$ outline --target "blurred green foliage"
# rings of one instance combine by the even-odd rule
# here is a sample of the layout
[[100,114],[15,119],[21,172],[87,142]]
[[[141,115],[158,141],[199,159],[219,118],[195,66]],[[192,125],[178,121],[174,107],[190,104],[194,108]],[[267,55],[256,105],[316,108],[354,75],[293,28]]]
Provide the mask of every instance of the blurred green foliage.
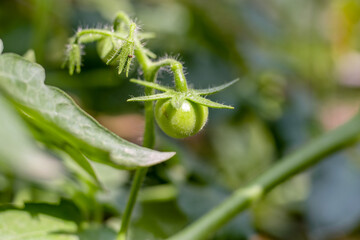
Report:
[[[4,52],[13,52],[23,55],[29,48],[35,51],[36,61],[45,67],[47,84],[59,87],[73,95],[76,101],[93,116],[142,114],[142,104],[125,102],[131,96],[141,95],[141,90],[127,79],[124,74],[117,76],[116,69],[106,66],[98,57],[95,45],[86,46],[82,74],[71,76],[61,67],[68,39],[78,27],[83,28],[108,25],[117,11],[122,10],[136,17],[145,30],[156,33],[156,38],[148,41],[147,46],[160,57],[168,54],[176,56],[184,62],[189,83],[198,88],[218,85],[240,76],[240,83],[215,97],[218,102],[232,103],[234,111],[225,110],[211,111],[209,121],[203,132],[191,138],[179,141],[170,139],[158,130],[157,148],[161,150],[176,151],[177,155],[169,161],[151,168],[145,181],[141,200],[135,210],[131,233],[132,239],[162,239],[176,232],[223,200],[232,190],[242,186],[263,172],[280,157],[322,132],[340,124],[360,108],[360,2],[356,0],[313,1],[309,0],[241,0],[207,0],[149,0],[123,1],[109,0],[1,0],[0,5],[0,37],[4,43]],[[11,210],[0,212],[0,217],[9,219],[16,214],[24,214],[23,219],[27,219],[27,202],[46,204],[60,208],[63,201],[68,201],[79,214],[74,222],[92,222],[87,226],[66,225],[63,230],[80,239],[113,239],[125,203],[131,180],[131,173],[115,170],[99,164],[93,165],[102,185],[103,190],[94,185],[85,173],[65,157],[55,152],[45,152],[29,139],[21,121],[14,116],[5,99],[0,98],[0,123],[6,126],[9,121],[20,126],[13,132],[7,128],[0,128],[0,201],[5,204],[12,203],[25,211]],[[359,146],[354,148],[336,155],[308,172],[302,174],[281,186],[243,215],[237,217],[211,239],[295,239],[360,239],[360,190]],[[25,147],[56,159],[61,159],[67,170],[57,181],[43,183],[29,169],[13,160],[11,166],[6,159],[18,159],[22,156],[6,156],[6,144],[12,144],[10,136],[22,140],[17,142],[20,155]],[[168,73],[163,72],[160,77],[162,83],[170,85],[172,80]],[[44,221],[65,216],[53,215],[48,210]],[[130,70],[129,79],[141,75],[135,68]],[[114,132],[124,122],[114,120]],[[137,142],[139,136],[129,137]],[[125,129],[139,126],[126,125]]]

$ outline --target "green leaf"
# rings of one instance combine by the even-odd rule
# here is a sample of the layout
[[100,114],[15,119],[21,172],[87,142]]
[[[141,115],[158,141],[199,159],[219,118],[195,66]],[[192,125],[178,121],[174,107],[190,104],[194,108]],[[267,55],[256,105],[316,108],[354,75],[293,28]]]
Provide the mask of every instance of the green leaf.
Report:
[[117,233],[112,229],[108,227],[99,225],[97,225],[93,224],[89,226],[83,231],[78,234],[79,238],[79,240],[115,240],[117,236]]
[[[27,119],[28,126],[34,138],[43,143],[46,148],[50,149],[62,159],[64,164],[69,171],[76,169],[78,173],[78,168],[70,167],[66,160],[68,159],[74,162],[81,168],[80,172],[84,175],[84,171],[88,178],[90,175],[90,181],[93,181],[94,184],[100,186],[102,185],[98,179],[97,175],[86,157],[78,150],[68,144],[62,140],[58,138],[56,139],[51,136],[48,136],[46,132],[42,129],[41,129],[29,119]],[[117,168],[115,171],[119,171]],[[69,165],[72,166],[74,165]]]
[[70,201],[64,200],[57,205],[47,204],[39,204],[29,203],[22,209],[18,209],[11,206],[2,206],[0,210],[0,232],[1,240],[70,240],[80,240],[74,233],[76,232],[81,221],[81,216],[79,210]]
[[[170,200],[168,201],[164,201],[158,202],[154,201],[141,203],[142,214],[138,219],[134,220],[129,236],[133,238],[129,239],[168,239],[170,236],[184,228],[186,226],[188,219],[184,214],[179,208],[177,201]],[[144,231],[150,233],[155,237],[143,237],[141,238],[138,234],[139,231]],[[182,240],[194,240],[191,238],[187,239]]]
[[191,101],[208,107],[213,108],[218,108],[233,109],[233,107],[231,106],[225,105],[218,103],[212,101],[202,97],[195,95],[189,95],[191,96],[187,96],[186,100],[187,99]]
[[194,90],[197,94],[202,95],[208,95],[216,93],[221,91],[225,89],[239,81],[239,79],[236,79],[232,81],[216,87],[205,89]]
[[0,213],[0,222],[2,223],[0,226],[0,235],[2,240],[60,240],[79,240],[76,236],[66,233],[76,231],[76,224],[72,222],[66,221],[53,217],[41,214],[34,216],[30,215],[27,211],[15,210],[8,210]]
[[173,90],[169,88],[156,83],[146,81],[135,79],[131,79],[130,82],[138,84],[143,86],[148,87],[162,91],[171,91]]
[[173,97],[173,94],[167,93],[163,93],[159,94],[151,95],[146,96],[136,97],[128,99],[127,101],[131,102],[134,101],[153,101],[157,100],[170,98]]
[[75,223],[79,226],[83,220],[83,216],[79,209],[75,204],[75,203],[70,200],[66,199],[61,199],[58,204],[40,203],[25,203],[24,208],[20,209],[29,212],[32,216],[36,216],[37,215],[42,214],[54,217],[61,219],[65,221],[70,221]]
[[27,130],[22,120],[11,107],[4,97],[0,93],[0,146],[0,168],[3,173],[4,171],[14,173],[24,178],[35,180],[53,179],[59,176],[61,172],[61,165],[52,157],[46,154],[37,147],[35,141],[31,139],[30,134]]
[[69,96],[59,89],[44,85],[45,73],[43,68],[39,65],[25,60],[20,56],[13,54],[4,54],[0,56],[0,89],[10,97],[26,119],[41,129],[59,144],[68,144],[77,149],[91,160],[100,162],[117,168],[126,169],[132,169],[154,165],[164,161],[172,157],[176,153],[168,152],[164,153],[141,147],[126,141],[103,127],[75,104]]
[[67,152],[72,159],[89,174],[98,185],[100,185],[100,181],[99,181],[95,172],[92,166],[88,161],[87,159],[81,152],[74,148],[70,146],[65,146],[65,150],[64,148],[63,151]]

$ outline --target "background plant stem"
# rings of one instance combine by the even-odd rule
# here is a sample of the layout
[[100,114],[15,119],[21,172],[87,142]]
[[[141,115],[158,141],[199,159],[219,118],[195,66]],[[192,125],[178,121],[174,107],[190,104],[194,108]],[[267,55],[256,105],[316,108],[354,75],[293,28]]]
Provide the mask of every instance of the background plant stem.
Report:
[[291,177],[313,165],[332,153],[358,140],[360,136],[360,113],[357,113],[350,121],[334,130],[327,133],[316,139],[297,151],[281,160],[267,172],[262,175],[246,187],[235,191],[229,198],[199,219],[169,239],[170,240],[186,240],[184,239],[199,240],[206,239],[238,214],[245,209],[252,203],[260,198],[275,187]]

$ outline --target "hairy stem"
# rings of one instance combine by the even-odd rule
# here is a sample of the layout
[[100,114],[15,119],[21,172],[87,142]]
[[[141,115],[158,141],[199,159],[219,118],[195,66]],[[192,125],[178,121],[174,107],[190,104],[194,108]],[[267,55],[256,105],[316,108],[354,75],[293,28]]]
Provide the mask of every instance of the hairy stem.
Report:
[[154,67],[159,69],[159,68],[167,66],[169,66],[174,75],[174,79],[176,88],[177,91],[181,92],[185,92],[188,90],[187,83],[183,70],[183,65],[178,61],[174,59],[169,58],[165,58],[167,59],[164,59],[154,63]]
[[[134,39],[135,49],[134,53],[144,73],[145,80],[151,82],[156,82],[157,74],[161,67],[165,66],[169,66],[174,74],[175,83],[178,91],[187,91],[187,83],[183,71],[183,67],[181,63],[173,59],[166,59],[156,62],[151,61],[148,56],[148,52],[141,44],[140,40],[135,35]],[[123,215],[121,227],[118,236],[117,240],[126,240],[127,229],[130,222],[132,212],[135,205],[138,193],[148,168],[141,168],[136,171],[133,181],[128,202]],[[155,143],[154,117],[153,102],[145,102],[145,129],[143,142],[143,146],[149,148],[153,148]],[[155,92],[154,88],[145,87],[145,95],[153,95]],[[135,25],[133,22],[130,26],[130,34],[135,33]]]
[[125,36],[123,36],[118,33],[107,30],[99,29],[83,29],[85,30],[78,31],[75,36],[74,43],[78,44],[79,43],[86,43],[93,42],[99,40],[104,37],[111,37],[126,41],[127,40]]
[[350,120],[350,121],[338,128],[325,134],[306,145],[301,149],[286,157],[281,160],[274,166],[246,187],[235,191],[229,198],[199,219],[175,235],[169,238],[169,240],[182,240],[186,239],[197,240],[201,240],[206,239],[251,204],[280,184],[298,173],[306,169],[338,150],[358,140],[360,136],[360,112]]
[[[122,219],[121,227],[118,235],[117,240],[126,240],[127,229],[130,222],[132,212],[136,202],[137,196],[147,172],[147,168],[139,168],[136,172],[133,180],[129,197]],[[144,133],[143,146],[149,148],[153,148],[155,143],[154,123],[153,102],[145,102],[145,129]],[[146,81],[155,82],[158,70],[159,69],[154,68],[152,62],[147,56],[139,42],[140,41],[135,41],[137,46],[136,47],[135,54],[144,72],[144,76]],[[145,95],[150,95],[154,94],[154,89],[146,87],[145,90]]]
[[174,63],[176,64],[171,64],[171,70],[172,70],[174,74],[174,78],[175,82],[176,90],[180,92],[186,92],[188,91],[187,82],[183,71],[183,67],[181,63]]
[[129,18],[127,14],[121,11],[122,12],[118,12],[115,18],[113,25],[113,29],[116,31],[122,30],[120,28],[120,26],[121,22],[125,23],[128,26],[130,26],[131,22],[132,22],[130,18]]

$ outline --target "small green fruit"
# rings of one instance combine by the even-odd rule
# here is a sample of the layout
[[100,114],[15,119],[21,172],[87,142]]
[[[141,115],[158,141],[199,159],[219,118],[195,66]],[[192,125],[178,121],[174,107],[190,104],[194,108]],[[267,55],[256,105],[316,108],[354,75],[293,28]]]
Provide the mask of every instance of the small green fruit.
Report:
[[197,133],[203,128],[207,121],[208,115],[208,107],[186,100],[183,101],[180,107],[177,108],[173,106],[171,99],[161,99],[163,100],[158,100],[155,106],[155,117],[158,124],[161,129],[168,135],[174,138],[184,138],[195,135]]

